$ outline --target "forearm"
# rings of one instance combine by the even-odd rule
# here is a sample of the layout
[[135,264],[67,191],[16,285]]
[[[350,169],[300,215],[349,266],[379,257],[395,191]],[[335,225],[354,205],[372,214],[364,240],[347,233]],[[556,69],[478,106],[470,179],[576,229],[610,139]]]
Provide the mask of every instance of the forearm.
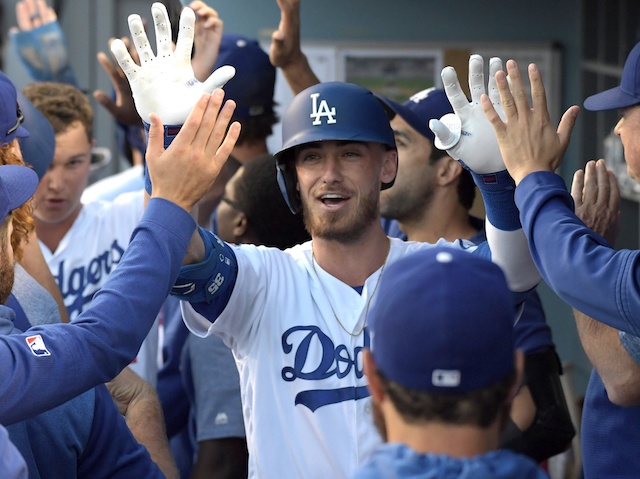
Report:
[[[188,239],[195,225],[192,219],[179,207],[160,200],[153,200],[155,204],[147,210],[118,266],[94,298],[92,304],[72,323],[33,328],[24,334],[7,336],[0,339],[4,344],[0,351],[0,363],[4,365],[0,385],[5,392],[0,407],[0,422],[4,424],[12,423],[54,407],[88,389],[113,378],[133,360],[156,317],[176,277],[186,250]],[[24,339],[39,333],[49,355],[37,356]],[[61,373],[65,378],[72,377],[72,381],[64,380]],[[30,397],[30,401],[24,401],[23,397]],[[60,387],[60,380],[66,387]]]
[[307,58],[301,51],[294,60],[281,67],[280,68],[286,80],[294,95],[296,95],[300,92],[309,87],[321,83],[311,68]]
[[172,455],[166,433],[163,412],[157,394],[149,384],[145,382],[136,395],[129,403],[124,414],[127,425],[138,442],[146,448],[152,458],[168,479],[179,478],[179,473]]
[[516,190],[516,202],[520,210],[523,227],[528,240],[533,260],[544,279],[554,292],[573,307],[617,330],[625,331],[640,337],[640,325],[637,319],[637,313],[640,309],[640,292],[637,287],[640,283],[639,252],[626,250],[615,251],[605,239],[585,226],[573,211],[573,200],[567,191],[561,178],[552,173],[537,173],[527,176]]
[[613,403],[622,406],[634,406],[640,404],[640,367],[626,351],[619,338],[619,331],[593,319],[575,309],[574,314],[580,339],[587,356],[603,381],[609,398]]
[[531,257],[528,244],[520,223],[519,214],[513,198],[514,188],[513,181],[505,170],[498,173],[486,175],[471,173],[482,195],[486,212],[486,236],[491,252],[491,260],[500,266],[505,274],[509,286],[512,291],[519,292],[528,291],[537,285],[540,280],[540,276]]

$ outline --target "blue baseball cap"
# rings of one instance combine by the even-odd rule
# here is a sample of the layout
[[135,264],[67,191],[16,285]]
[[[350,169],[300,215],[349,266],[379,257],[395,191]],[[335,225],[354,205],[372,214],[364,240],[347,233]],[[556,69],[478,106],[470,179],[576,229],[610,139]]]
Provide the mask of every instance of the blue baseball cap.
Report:
[[487,259],[450,247],[434,247],[416,252],[388,265],[381,279],[376,300],[368,316],[368,328],[371,339],[371,352],[378,368],[385,377],[409,389],[435,393],[461,393],[485,388],[506,377],[514,368],[514,347],[513,328],[516,315],[512,297],[501,269]]
[[273,113],[276,70],[270,61],[267,53],[262,49],[257,41],[240,35],[232,34],[223,34],[215,69],[225,65],[232,65],[236,70],[235,76],[224,85],[225,97],[235,100],[237,105],[233,116],[234,120],[241,120]]
[[443,116],[449,113],[453,113],[453,109],[448,99],[444,90],[435,88],[428,88],[413,95],[407,101],[402,104],[397,103],[385,97],[377,96],[387,107],[400,117],[416,131],[433,142],[435,138],[434,134],[429,127],[429,121],[432,119],[439,119]]
[[17,91],[14,85],[11,81],[4,73],[0,72],[0,145],[5,145],[10,143],[16,138],[25,137],[29,136],[28,130],[22,126],[24,118],[17,99]]
[[31,198],[35,192],[39,181],[36,173],[29,167],[18,165],[0,165],[0,222],[4,221],[10,212],[19,207]]
[[24,116],[24,125],[31,135],[19,139],[23,160],[34,169],[40,180],[44,176],[53,160],[55,149],[55,136],[54,131],[50,123],[38,109],[18,90],[17,95],[18,103]]
[[640,42],[630,52],[625,62],[620,85],[588,97],[584,102],[584,106],[587,110],[598,111],[618,109],[640,104]]

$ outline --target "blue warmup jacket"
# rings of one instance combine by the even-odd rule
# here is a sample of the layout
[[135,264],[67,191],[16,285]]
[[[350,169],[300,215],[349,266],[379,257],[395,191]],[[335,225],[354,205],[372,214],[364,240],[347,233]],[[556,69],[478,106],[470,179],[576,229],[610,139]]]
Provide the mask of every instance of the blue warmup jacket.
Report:
[[454,458],[446,455],[426,454],[419,454],[404,444],[392,443],[386,443],[375,449],[371,456],[355,474],[352,479],[488,479],[548,479],[548,475],[542,471],[532,459],[508,450],[494,451],[469,458]]
[[[550,172],[538,172],[526,176],[516,190],[515,198],[521,213],[522,224],[528,239],[533,258],[544,279],[563,300],[588,315],[616,329],[626,331],[635,336],[640,334],[640,269],[637,264],[640,252],[627,250],[615,251],[606,240],[586,227],[574,214],[573,200],[560,177]],[[585,479],[610,478],[636,478],[640,467],[640,457],[637,453],[637,445],[640,441],[640,430],[636,427],[640,420],[640,407],[619,407],[609,401],[605,388],[597,372],[593,369],[586,393],[582,418],[582,453]]]
[[55,324],[32,328],[23,334],[0,337],[0,423],[8,425],[53,408],[86,391],[113,378],[134,359],[156,316],[175,281],[196,223],[185,210],[163,199],[153,198],[150,202],[139,225],[133,232],[131,241],[119,265],[102,288],[95,296],[90,308],[69,324]]
[[616,329],[640,336],[640,250],[614,250],[606,240],[586,227],[582,221],[575,216],[573,200],[566,188],[563,179],[552,172],[536,172],[525,177],[516,189],[515,200],[521,214],[521,222],[528,240],[533,260],[544,279],[554,292],[570,305],[591,317]]

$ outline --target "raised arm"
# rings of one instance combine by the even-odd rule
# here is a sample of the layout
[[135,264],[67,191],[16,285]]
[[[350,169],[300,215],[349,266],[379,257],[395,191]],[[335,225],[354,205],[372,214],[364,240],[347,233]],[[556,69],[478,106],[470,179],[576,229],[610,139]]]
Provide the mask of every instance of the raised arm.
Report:
[[71,84],[77,87],[77,81],[70,63],[63,32],[60,28],[55,10],[47,5],[46,0],[19,0],[15,5],[18,28],[12,28],[9,33],[10,38],[18,57],[24,65],[32,79],[36,81],[52,81]]
[[497,85],[505,110],[506,122],[499,118],[488,99],[483,97],[483,107],[495,130],[505,163],[518,185],[515,198],[534,262],[545,280],[552,290],[573,307],[587,315],[616,329],[640,336],[640,270],[637,266],[640,253],[636,250],[614,250],[606,239],[589,228],[573,213],[574,202],[561,178],[553,172],[561,163],[579,109],[575,106],[568,109],[563,116],[557,129],[551,123],[547,108],[545,91],[540,73],[535,65],[530,65],[528,70],[532,96],[532,105],[528,101],[523,79],[516,63],[511,60],[507,64],[512,92],[503,73],[496,75]]
[[309,65],[306,55],[302,52],[300,44],[300,0],[277,0],[281,13],[281,20],[278,28],[272,35],[272,41],[269,54],[272,65],[281,70],[289,86],[295,95],[307,88],[320,82]]
[[[483,113],[480,101],[486,90],[483,69],[483,58],[478,55],[471,55],[469,62],[469,85],[471,93],[471,102],[467,99],[460,86],[456,72],[451,66],[442,70],[442,77],[446,93],[455,113],[446,115],[439,120],[430,120],[430,127],[436,136],[435,145],[463,164],[471,173],[483,197],[486,213],[486,227],[487,241],[491,251],[491,260],[502,268],[512,291],[521,292],[533,288],[539,281],[540,277],[530,256],[527,243],[520,223],[513,197],[515,186],[504,165],[494,131]],[[489,63],[490,73],[488,86],[490,99],[497,113],[501,111],[500,99],[495,84],[496,74],[502,71],[502,61],[498,58],[492,58]]]
[[0,386],[5,393],[0,408],[0,423],[12,423],[51,408],[96,385],[112,379],[133,360],[175,281],[195,225],[189,212],[211,186],[232,150],[239,133],[239,124],[229,125],[234,107],[233,101],[223,104],[223,91],[217,90],[212,94],[201,95],[171,145],[165,149],[163,143],[165,127],[155,113],[149,114],[150,128],[147,162],[154,187],[148,207],[117,268],[94,298],[91,306],[72,323],[34,328],[22,335],[14,335],[0,338]]

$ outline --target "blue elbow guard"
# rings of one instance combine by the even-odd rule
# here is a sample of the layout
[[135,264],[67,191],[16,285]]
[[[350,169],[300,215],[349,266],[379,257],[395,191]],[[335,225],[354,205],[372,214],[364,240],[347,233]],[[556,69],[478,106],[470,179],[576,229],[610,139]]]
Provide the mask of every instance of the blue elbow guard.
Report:
[[195,303],[209,303],[222,296],[230,297],[237,275],[237,263],[235,255],[230,247],[210,232],[202,228],[198,228],[205,245],[205,259],[200,263],[182,267],[171,293],[183,300]]

